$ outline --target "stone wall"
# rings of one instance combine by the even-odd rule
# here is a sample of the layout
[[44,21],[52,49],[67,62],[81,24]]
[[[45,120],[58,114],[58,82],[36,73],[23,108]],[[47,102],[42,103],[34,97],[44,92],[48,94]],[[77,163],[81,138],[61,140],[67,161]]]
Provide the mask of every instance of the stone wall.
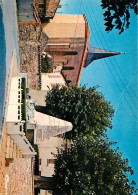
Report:
[[[7,169],[9,169],[10,162],[11,164],[13,160],[13,159],[20,158],[22,157],[22,153],[17,146],[13,141],[9,135],[7,133],[6,125],[3,130],[3,132],[0,148],[0,195],[6,194],[5,188],[6,176]],[[17,168],[20,169],[20,166]]]
[[3,135],[1,140],[0,151],[0,195],[3,195],[4,193],[4,186],[5,172],[5,162],[6,148],[7,133],[6,127],[4,127],[3,131]]
[[19,40],[20,58],[20,71],[23,73],[27,73],[28,79],[28,81],[27,86],[31,89],[40,89],[40,73],[41,53],[46,46],[48,41],[48,37],[47,36],[42,30],[41,26],[35,26],[31,24],[19,24]]
[[49,18],[53,18],[57,9],[59,5],[60,0],[36,0],[34,1],[36,8],[37,6],[37,8],[40,18],[45,18],[43,17]]
[[52,18],[53,18],[58,7],[60,0],[46,0],[46,16]]
[[49,40],[49,39],[45,32],[42,30],[39,42],[40,42],[41,46],[41,53],[44,52],[46,47]]
[[14,195],[12,194],[17,195],[21,194],[26,195],[32,195],[33,193],[33,180],[32,173],[33,169],[32,168],[32,164],[31,159],[25,159],[21,158],[19,159],[14,159],[12,163],[10,163],[10,164],[6,171],[5,194]]
[[36,41],[38,41],[40,37],[41,32],[41,28],[40,26],[36,26],[32,24],[25,24],[27,25],[23,24],[19,24],[18,26],[19,34],[19,40],[22,41],[31,41],[29,40],[34,41],[38,40]]

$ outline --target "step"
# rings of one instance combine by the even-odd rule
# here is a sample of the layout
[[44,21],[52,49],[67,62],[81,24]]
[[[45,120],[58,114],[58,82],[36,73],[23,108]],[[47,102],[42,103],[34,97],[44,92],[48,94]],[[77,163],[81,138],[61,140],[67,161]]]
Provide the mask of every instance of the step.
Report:
[[13,158],[13,140],[11,138],[10,150],[10,158]]
[[10,156],[10,143],[11,139],[10,136],[7,136],[7,145],[6,154],[6,158],[9,158]]
[[20,152],[19,147],[17,145],[16,154],[16,158],[19,158]]
[[13,147],[13,157],[14,159],[17,158],[16,149],[17,151],[17,146],[14,142]]

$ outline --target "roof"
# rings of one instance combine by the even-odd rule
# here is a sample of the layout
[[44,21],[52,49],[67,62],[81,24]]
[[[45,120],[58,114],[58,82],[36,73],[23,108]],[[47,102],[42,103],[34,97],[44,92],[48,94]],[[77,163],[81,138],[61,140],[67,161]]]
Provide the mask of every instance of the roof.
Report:
[[86,65],[83,67],[87,67],[92,61],[103,58],[110,57],[112,56],[121,54],[122,53],[118,52],[102,49],[93,47],[89,42],[88,49],[88,55]]
[[37,140],[43,140],[43,139],[59,135],[72,130],[72,123],[55,117],[45,114],[35,111],[34,112],[34,118],[30,120],[29,124],[36,124],[37,130]]
[[22,152],[24,157],[25,154],[26,155],[30,155],[34,156],[36,153],[35,151],[27,139],[24,135],[20,135],[12,134],[14,135],[10,135],[12,140],[15,142],[13,143],[17,143],[16,144]]
[[29,94],[31,97],[31,99],[35,101],[37,105],[44,106],[46,105],[45,98],[46,100],[47,91],[43,90],[44,91],[40,90],[29,90]]
[[60,0],[46,0],[46,17],[50,17],[53,18],[57,9],[60,2]]
[[33,10],[33,0],[18,0],[17,3],[17,8],[18,22],[32,22],[34,21]]

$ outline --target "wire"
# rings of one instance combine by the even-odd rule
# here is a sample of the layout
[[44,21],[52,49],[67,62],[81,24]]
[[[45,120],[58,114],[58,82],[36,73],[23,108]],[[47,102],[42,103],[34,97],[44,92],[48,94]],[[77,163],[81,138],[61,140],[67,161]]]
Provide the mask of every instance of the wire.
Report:
[[[127,83],[128,85],[129,83],[127,79],[123,73],[115,58],[114,59],[115,61],[119,70],[123,76]],[[106,40],[105,41],[105,37],[104,37],[102,32],[99,26],[97,25],[100,32],[100,34],[101,34],[104,41],[108,49],[110,50],[109,46]],[[138,97],[137,96],[130,85],[129,86],[131,89],[133,93],[137,100],[138,100]],[[91,9],[94,17],[95,19],[95,21],[97,21],[94,13],[93,9]],[[125,87],[123,82],[122,81],[122,80],[121,81],[123,84],[124,88]],[[135,105],[136,105],[132,99],[131,97],[131,99]],[[111,64],[114,66],[113,63]],[[128,91],[126,92],[129,94]],[[118,74],[116,71],[117,75],[118,75]],[[97,22],[95,23],[97,24]],[[87,3],[86,2],[86,4],[87,4]],[[89,10],[88,9],[88,11],[89,11]],[[102,42],[102,41],[101,40],[101,42]],[[103,44],[102,43],[102,45],[103,45]],[[110,59],[110,61],[111,61],[111,60]],[[114,69],[115,69],[116,68],[114,68]],[[121,78],[120,77],[120,79],[121,79]],[[131,95],[129,95],[129,96],[130,96]]]
[[107,60],[106,62],[106,58],[105,61],[109,70],[111,73],[117,85],[125,100],[133,114],[136,119],[137,119],[137,117],[130,105],[128,101],[122,91],[116,79],[109,66],[108,65]]
[[[122,91],[116,79],[109,66],[108,65],[107,61],[105,60],[107,59],[104,59],[107,65],[107,66],[111,73],[118,87],[122,94]],[[124,97],[126,102],[129,106],[131,110],[135,117],[137,116],[135,114],[129,103],[124,94],[123,93],[123,97]],[[119,75],[115,69],[114,67],[114,69],[115,71],[121,81],[121,82],[123,85],[124,86],[125,86]],[[91,20],[93,24],[94,24],[91,14],[89,11],[89,9],[87,9],[89,14],[90,14]],[[129,94],[127,90],[126,88],[126,90],[132,101],[135,105],[137,108],[137,106]],[[103,43],[98,35],[100,41],[103,46]],[[97,25],[100,31],[101,32],[101,30],[98,25]],[[111,64],[113,65],[112,61],[110,59]],[[86,5],[88,8],[87,4],[87,0],[86,3]],[[98,36],[97,30],[96,31],[96,32]],[[103,34],[101,33],[102,34],[103,38],[104,38]],[[93,14],[95,18],[94,12]],[[92,11],[93,12],[93,9]],[[91,27],[91,24],[90,25]],[[95,28],[95,25],[94,26]]]

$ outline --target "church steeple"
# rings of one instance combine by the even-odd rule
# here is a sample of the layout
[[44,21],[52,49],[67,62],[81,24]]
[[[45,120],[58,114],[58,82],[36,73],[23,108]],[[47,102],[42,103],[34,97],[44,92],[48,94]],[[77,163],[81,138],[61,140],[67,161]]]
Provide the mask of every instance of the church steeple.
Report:
[[84,67],[87,67],[92,61],[103,58],[110,57],[112,56],[121,54],[121,52],[116,52],[102,49],[93,47],[89,42],[88,49],[88,55],[86,63]]

